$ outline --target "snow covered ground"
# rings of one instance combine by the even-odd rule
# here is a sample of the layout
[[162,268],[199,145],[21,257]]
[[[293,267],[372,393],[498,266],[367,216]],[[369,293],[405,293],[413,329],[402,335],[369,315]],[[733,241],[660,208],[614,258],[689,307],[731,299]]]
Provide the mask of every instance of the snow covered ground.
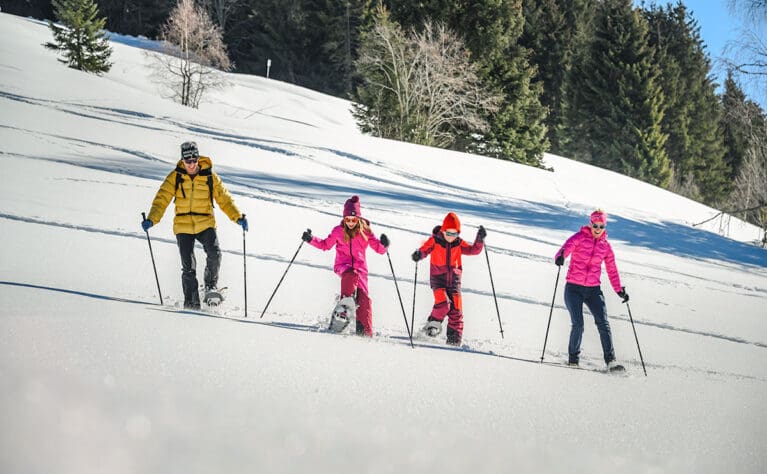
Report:
[[[763,400],[767,392],[767,252],[748,243],[759,238],[759,229],[732,219],[692,227],[718,211],[623,176],[552,155],[545,156],[554,173],[496,160],[367,137],[356,131],[347,102],[287,84],[250,76],[230,75],[231,87],[214,95],[196,111],[159,98],[140,49],[115,41],[112,71],[101,78],[65,68],[42,44],[51,38],[46,27],[32,21],[0,13],[0,236],[0,469],[3,473],[92,472],[126,473],[505,472],[722,472],[759,473],[767,471],[767,418]],[[390,254],[408,321],[412,313],[414,265],[409,256],[449,210],[459,213],[467,240],[484,224],[504,335],[501,339],[485,256],[464,258],[465,348],[418,343],[411,349],[388,259],[370,251],[368,258],[376,335],[372,340],[319,333],[340,283],[332,271],[333,253],[303,246],[263,319],[258,317],[309,227],[322,237],[338,222],[344,200],[355,193],[361,196],[363,214],[391,238]],[[145,233],[138,226],[160,183],[178,159],[178,144],[191,138],[209,156],[251,224],[247,235],[248,319],[244,318],[242,231],[217,210],[219,236],[224,253],[221,281],[229,288],[229,299],[214,314],[179,312],[180,268],[170,212],[150,232],[164,303],[160,307]],[[628,312],[603,279],[618,357],[628,368],[626,377],[539,363],[557,271],[551,256],[597,206],[610,213],[610,233],[649,375],[644,377]],[[559,281],[545,361],[565,361],[570,322],[562,298],[563,274]],[[432,305],[426,263],[420,263],[415,305],[416,327],[421,326]],[[597,330],[587,316],[582,355],[586,366],[602,367]]]

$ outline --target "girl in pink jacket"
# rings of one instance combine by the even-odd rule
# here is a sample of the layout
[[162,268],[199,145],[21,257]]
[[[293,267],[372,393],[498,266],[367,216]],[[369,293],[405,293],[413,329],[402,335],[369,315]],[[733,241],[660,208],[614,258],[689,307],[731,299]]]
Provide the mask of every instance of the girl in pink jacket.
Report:
[[331,321],[331,331],[341,332],[356,315],[356,334],[372,337],[372,311],[367,282],[368,272],[366,261],[366,251],[369,246],[379,254],[384,254],[389,244],[389,238],[382,233],[379,241],[371,230],[369,221],[361,217],[359,197],[355,195],[345,202],[342,222],[331,231],[327,238],[322,239],[312,236],[310,229],[303,233],[302,240],[325,252],[336,246],[336,253],[334,272],[341,277],[341,294]]
[[566,257],[571,256],[565,287],[565,303],[570,314],[572,324],[568,348],[569,356],[568,364],[577,366],[579,362],[580,349],[584,327],[583,316],[583,304],[585,303],[594,317],[600,336],[604,359],[609,369],[617,369],[609,322],[607,318],[605,300],[600,286],[602,266],[604,262],[611,285],[623,302],[627,302],[630,298],[621,284],[613,251],[607,239],[606,225],[607,215],[601,209],[590,214],[590,225],[582,227],[580,231],[570,237],[558,251],[555,258],[556,265],[562,266]]

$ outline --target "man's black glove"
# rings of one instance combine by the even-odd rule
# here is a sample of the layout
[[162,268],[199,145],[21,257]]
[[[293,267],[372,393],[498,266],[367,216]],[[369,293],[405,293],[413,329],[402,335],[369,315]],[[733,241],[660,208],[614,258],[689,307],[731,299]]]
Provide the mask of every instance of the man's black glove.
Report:
[[389,239],[385,234],[381,234],[380,239],[379,239],[382,245],[387,249],[390,243]]
[[483,226],[481,225],[480,225],[477,232],[477,238],[476,240],[483,242],[487,234],[487,232]]
[[308,243],[309,242],[312,240],[312,236],[311,229],[307,229],[302,235],[302,240]]
[[414,262],[418,262],[422,257],[420,250],[415,250],[412,255],[411,257]]
[[562,266],[563,265],[565,260],[563,255],[561,254],[557,256],[555,260],[555,264],[558,266]]
[[629,300],[629,296],[626,291],[625,287],[622,287],[620,292],[617,293],[620,298],[622,298],[622,302],[626,304]]

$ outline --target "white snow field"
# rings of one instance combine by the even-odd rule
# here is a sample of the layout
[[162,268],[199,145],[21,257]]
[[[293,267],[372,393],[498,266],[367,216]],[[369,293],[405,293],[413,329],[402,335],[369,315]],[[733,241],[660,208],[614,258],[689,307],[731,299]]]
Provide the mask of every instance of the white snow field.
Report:
[[[0,473],[540,473],[762,473],[767,471],[767,251],[752,244],[760,230],[734,219],[695,226],[718,211],[629,178],[557,156],[545,155],[551,172],[497,160],[368,137],[357,132],[346,101],[260,77],[230,74],[231,87],[211,95],[198,111],[162,99],[149,79],[148,60],[130,41],[114,42],[113,69],[101,77],[68,69],[43,47],[51,32],[41,23],[0,13]],[[243,230],[216,209],[223,260],[220,283],[230,288],[224,305],[207,313],[182,312],[179,256],[172,229],[172,208],[149,233],[164,301],[160,306],[147,239],[139,224],[161,182],[178,160],[180,142],[195,139],[251,222],[243,258]],[[557,273],[552,256],[598,206],[610,213],[609,231],[647,371],[645,377],[628,311],[602,276],[617,356],[627,368],[626,376],[556,366],[566,360],[570,320],[563,301],[564,270],[559,278],[544,361],[540,362]],[[419,341],[411,349],[405,326],[413,311],[415,265],[409,257],[450,210],[461,216],[464,238],[472,242],[479,224],[487,227],[488,256],[464,257],[464,346],[458,349]],[[340,286],[332,268],[334,255],[300,243],[306,227],[323,238],[339,221],[344,201],[356,193],[376,234],[387,233],[396,285],[386,256],[368,252],[375,335],[372,339],[321,332]],[[420,262],[415,297],[415,327],[422,327],[432,305],[427,263]],[[587,369],[604,367],[596,327],[587,313],[582,358]],[[298,254],[263,318],[258,317],[298,248]],[[489,260],[504,336],[500,333],[488,266]],[[247,266],[248,318],[244,317],[244,262]],[[205,255],[197,249],[199,275]]]

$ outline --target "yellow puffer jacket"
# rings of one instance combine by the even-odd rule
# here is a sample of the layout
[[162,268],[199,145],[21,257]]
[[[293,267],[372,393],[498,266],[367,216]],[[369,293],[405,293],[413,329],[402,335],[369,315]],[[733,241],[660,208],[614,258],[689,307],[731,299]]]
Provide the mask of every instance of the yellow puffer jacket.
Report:
[[[174,234],[197,234],[209,228],[216,228],[210,189],[208,185],[208,176],[212,178],[213,189],[212,196],[223,212],[234,222],[242,216],[229,192],[225,188],[220,178],[212,169],[212,163],[209,157],[199,156],[199,171],[193,178],[188,175],[182,161],[178,162],[176,169],[168,175],[155,196],[148,217],[155,224],[159,223],[172,199],[175,198]],[[177,177],[181,178],[177,189]]]

